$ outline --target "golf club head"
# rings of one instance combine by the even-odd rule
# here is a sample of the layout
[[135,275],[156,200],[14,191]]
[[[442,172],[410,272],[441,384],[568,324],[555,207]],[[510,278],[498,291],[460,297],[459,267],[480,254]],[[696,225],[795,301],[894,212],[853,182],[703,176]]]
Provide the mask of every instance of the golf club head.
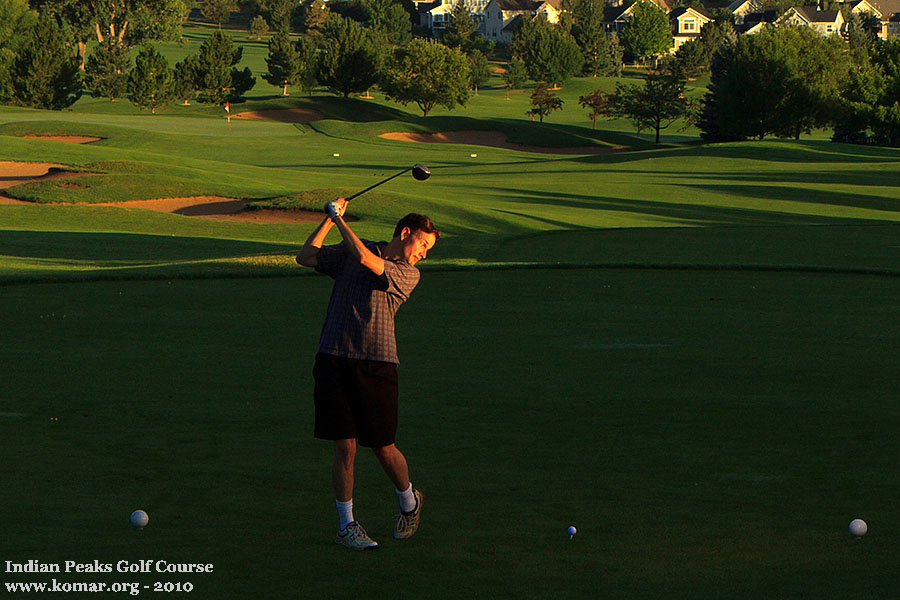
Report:
[[412,167],[412,175],[416,180],[423,181],[429,178],[431,174],[430,170],[425,166],[421,164],[417,164]]

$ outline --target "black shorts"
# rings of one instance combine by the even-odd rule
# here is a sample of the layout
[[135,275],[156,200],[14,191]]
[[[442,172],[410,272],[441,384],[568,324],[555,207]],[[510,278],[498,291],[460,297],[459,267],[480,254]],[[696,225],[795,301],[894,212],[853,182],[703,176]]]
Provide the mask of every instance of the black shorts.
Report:
[[350,359],[324,354],[317,354],[314,368],[315,438],[331,440],[355,438],[361,446],[370,447],[388,446],[394,443],[397,429],[399,388],[396,363]]

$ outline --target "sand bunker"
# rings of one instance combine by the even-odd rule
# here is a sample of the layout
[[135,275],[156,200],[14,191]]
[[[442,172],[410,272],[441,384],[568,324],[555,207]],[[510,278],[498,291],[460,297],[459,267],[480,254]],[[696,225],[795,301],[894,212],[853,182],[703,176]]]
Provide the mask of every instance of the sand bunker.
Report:
[[91,203],[90,206],[110,206],[158,211],[196,217],[265,223],[306,223],[319,222],[323,218],[322,214],[310,211],[294,210],[246,210],[249,200],[217,196],[193,196],[129,201],[109,203]]
[[487,146],[529,152],[535,152],[549,154],[569,154],[573,155],[598,154],[619,151],[620,149],[614,148],[593,146],[577,147],[545,147],[512,143],[507,141],[506,133],[499,131],[460,130],[435,133],[392,132],[380,134],[379,137],[387,139],[409,142],[430,143],[445,143]]
[[[297,210],[245,210],[250,201],[218,196],[196,196],[103,203],[81,203],[80,206],[111,206],[160,211],[189,216],[263,223],[311,223],[321,221],[322,215],[316,212]],[[69,171],[52,171],[56,169],[65,168],[65,165],[51,163],[0,161],[0,190],[20,184],[38,180],[87,174]],[[0,205],[29,205],[33,203],[12,198],[0,192]],[[69,186],[78,187],[76,183]]]
[[88,136],[64,135],[25,135],[21,137],[32,139],[45,140],[77,144],[91,143],[104,139],[100,137]]
[[290,123],[305,123],[324,119],[325,115],[319,111],[314,109],[293,108],[291,109],[277,109],[258,111],[250,111],[237,113],[230,116],[236,119],[259,120],[267,120]]
[[[55,172],[51,170],[64,168],[64,165],[54,163],[32,162],[0,161],[0,190],[24,183],[38,180],[69,176],[79,174],[74,172],[64,171]],[[13,204],[29,204],[29,203],[12,198],[0,192],[0,204],[8,205]]]

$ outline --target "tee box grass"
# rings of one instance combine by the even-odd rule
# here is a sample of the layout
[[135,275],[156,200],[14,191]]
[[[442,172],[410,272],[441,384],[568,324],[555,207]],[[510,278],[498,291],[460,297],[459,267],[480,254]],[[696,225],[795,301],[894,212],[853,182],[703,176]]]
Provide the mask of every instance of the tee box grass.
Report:
[[[73,189],[46,182],[7,191],[45,204],[0,207],[0,359],[4,365],[0,418],[2,561],[212,563],[212,574],[134,574],[135,582],[191,582],[191,598],[311,597],[686,598],[886,598],[895,593],[900,527],[893,507],[899,482],[896,341],[900,333],[897,150],[803,141],[652,148],[613,124],[594,133],[582,111],[544,126],[530,123],[503,90],[481,90],[465,114],[440,111],[425,120],[383,99],[275,98],[261,86],[246,106],[316,108],[329,118],[310,124],[226,120],[210,106],[176,107],[154,116],[87,98],[60,114],[0,107],[0,159],[56,162],[101,174],[79,200],[125,200],[168,193],[229,195],[277,204],[294,193],[362,188],[417,161],[433,169],[428,183],[393,182],[352,205],[360,235],[382,240],[406,211],[428,213],[446,233],[423,266],[423,281],[398,314],[401,390],[400,448],[409,456],[413,482],[427,494],[422,527],[409,542],[391,540],[396,496],[371,454],[357,457],[356,515],[383,549],[358,555],[331,544],[337,522],[329,481],[330,445],[312,439],[311,366],[331,283],[291,263],[313,225],[226,222],[112,207],[59,205]],[[501,129],[520,143],[627,145],[631,152],[568,156],[483,147],[393,142],[376,137],[386,131],[439,131],[446,129]],[[21,138],[26,133],[70,133],[104,137],[84,146]],[[57,574],[65,582],[129,582],[131,574]],[[869,534],[854,541],[846,527],[857,516],[869,521]],[[127,517],[139,507],[151,516],[145,531],[131,529]],[[586,79],[565,86],[575,94],[615,82]],[[36,575],[3,572],[2,583],[40,581]],[[257,72],[264,50],[245,53]]]

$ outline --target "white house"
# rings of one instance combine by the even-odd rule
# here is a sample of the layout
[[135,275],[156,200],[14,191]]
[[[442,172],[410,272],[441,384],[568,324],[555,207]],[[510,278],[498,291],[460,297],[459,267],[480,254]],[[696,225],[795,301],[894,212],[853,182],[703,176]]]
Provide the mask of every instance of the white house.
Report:
[[840,10],[822,10],[817,6],[797,6],[789,9],[781,18],[779,22],[784,24],[803,25],[808,26],[823,36],[836,35],[840,35],[841,28],[845,21]]
[[[419,24],[429,30],[438,38],[442,35],[454,7],[459,0],[434,0],[430,2],[419,2],[416,6],[419,17]],[[489,0],[462,0],[468,10],[470,15],[478,24],[476,32],[485,35],[485,11]]]
[[691,8],[679,7],[669,13],[669,20],[672,27],[673,41],[673,47],[672,52],[677,52],[680,47],[685,43],[699,37],[701,29],[705,24],[713,20],[712,16],[704,10]]
[[511,43],[513,34],[519,19],[533,19],[543,14],[550,23],[555,23],[559,20],[560,7],[559,0],[490,0],[485,7],[484,35],[487,40],[503,44]]

